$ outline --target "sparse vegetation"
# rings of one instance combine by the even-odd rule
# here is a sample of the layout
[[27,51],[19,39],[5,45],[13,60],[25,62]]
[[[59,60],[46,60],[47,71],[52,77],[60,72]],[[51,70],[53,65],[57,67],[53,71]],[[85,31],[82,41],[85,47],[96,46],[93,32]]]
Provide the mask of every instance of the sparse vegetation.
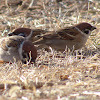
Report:
[[[38,50],[38,57],[36,61],[36,64],[29,65],[27,64],[23,64],[19,62],[10,64],[11,63],[6,63],[4,64],[0,63],[0,100],[57,100],[55,99],[62,100],[100,100],[100,34],[99,30],[100,24],[99,25],[100,19],[100,1],[98,0],[60,0],[63,1],[57,0],[23,0],[21,2],[13,3],[8,1],[16,1],[14,0],[0,0],[0,30],[1,38],[5,36],[16,28],[22,27],[26,27],[34,29],[38,28],[43,29],[52,30],[56,30],[65,26],[70,26],[77,23],[82,22],[87,22],[97,27],[97,30],[93,31],[87,42],[85,47],[82,48],[82,50],[76,51],[74,55],[70,51],[60,52],[53,50],[50,52],[48,52],[44,50]],[[58,1],[60,2],[55,2]]]

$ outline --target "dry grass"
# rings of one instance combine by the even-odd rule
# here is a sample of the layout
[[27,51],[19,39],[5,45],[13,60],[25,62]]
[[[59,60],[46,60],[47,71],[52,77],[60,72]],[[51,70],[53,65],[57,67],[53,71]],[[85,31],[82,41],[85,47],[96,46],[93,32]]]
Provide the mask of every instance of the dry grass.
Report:
[[39,50],[38,53],[38,57],[36,61],[36,65],[21,64],[20,62],[11,64],[7,63],[8,64],[0,64],[0,100],[57,100],[55,99],[62,100],[100,100],[100,34],[99,30],[100,24],[99,25],[100,19],[100,1],[98,0],[85,0],[62,0],[62,2],[58,3],[54,0],[23,0],[22,4],[20,5],[16,5],[16,4],[13,6],[6,2],[8,0],[1,0],[0,3],[0,29],[1,39],[4,35],[5,36],[14,29],[20,27],[28,27],[33,29],[38,28],[52,30],[56,30],[65,26],[70,26],[76,23],[83,22],[88,22],[92,24],[98,28],[97,30],[93,32],[87,42],[86,47],[81,50],[77,51],[74,55],[70,51],[61,53],[54,50],[53,49],[50,53],[44,50]]

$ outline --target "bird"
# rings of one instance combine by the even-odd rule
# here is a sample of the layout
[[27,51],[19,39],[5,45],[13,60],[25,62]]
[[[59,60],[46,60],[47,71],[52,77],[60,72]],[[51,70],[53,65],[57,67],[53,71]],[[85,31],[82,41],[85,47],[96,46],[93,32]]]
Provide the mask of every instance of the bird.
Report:
[[40,29],[36,29],[24,28],[18,28],[13,31],[14,32],[8,33],[8,36],[12,36],[16,35],[25,37],[26,39],[32,41],[33,42],[37,40],[38,40],[38,35],[45,34],[47,31],[48,33],[48,31]]
[[82,22],[77,24],[76,24],[72,26],[66,27],[63,28],[56,31],[49,32],[45,34],[44,34],[41,36],[40,37],[37,41],[33,42],[34,45],[38,45],[37,49],[46,48],[50,47],[58,51],[64,51],[66,47],[70,49],[71,50],[76,50],[80,49],[84,46],[87,41],[88,38],[93,30],[97,28],[96,27],[91,25],[92,24],[90,24],[86,22]]
[[20,61],[25,64],[27,63],[27,61],[31,63],[35,62],[35,60],[37,57],[37,51],[35,47],[32,42],[25,39],[24,37],[20,36],[12,36],[8,37],[4,37],[0,39],[0,62],[5,62],[3,63],[11,62],[11,63]]
[[23,4],[22,3],[22,0],[15,0],[17,1],[11,0],[6,0],[5,3],[7,6],[14,6],[12,7],[19,5]]

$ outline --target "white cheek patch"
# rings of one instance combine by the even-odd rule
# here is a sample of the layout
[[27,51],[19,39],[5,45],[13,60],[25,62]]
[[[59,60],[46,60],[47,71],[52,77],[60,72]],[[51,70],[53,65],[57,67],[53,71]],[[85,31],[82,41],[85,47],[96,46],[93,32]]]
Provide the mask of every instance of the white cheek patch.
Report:
[[25,60],[24,59],[22,55],[23,50],[22,50],[24,42],[23,41],[18,50],[19,54],[21,60]]
[[23,47],[24,41],[20,46],[18,50],[19,54],[21,60],[25,62],[27,61],[30,62],[31,60],[31,52],[30,50],[29,54],[24,52],[23,48],[22,50]]
[[26,38],[28,41],[32,36],[33,32],[32,29],[30,33]]
[[92,32],[88,29],[84,29],[86,30],[84,31],[87,35],[91,33]]
[[76,27],[75,27],[81,34],[86,36],[87,38],[90,34],[92,32],[88,29],[85,29],[90,32],[87,34],[83,32],[79,29]]

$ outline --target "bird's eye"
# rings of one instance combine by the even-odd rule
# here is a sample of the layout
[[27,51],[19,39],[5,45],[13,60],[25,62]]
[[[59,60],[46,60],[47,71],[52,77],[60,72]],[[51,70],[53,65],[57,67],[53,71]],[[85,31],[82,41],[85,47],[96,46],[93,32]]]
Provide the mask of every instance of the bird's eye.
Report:
[[89,34],[90,31],[87,29],[86,30],[85,28],[84,33]]

